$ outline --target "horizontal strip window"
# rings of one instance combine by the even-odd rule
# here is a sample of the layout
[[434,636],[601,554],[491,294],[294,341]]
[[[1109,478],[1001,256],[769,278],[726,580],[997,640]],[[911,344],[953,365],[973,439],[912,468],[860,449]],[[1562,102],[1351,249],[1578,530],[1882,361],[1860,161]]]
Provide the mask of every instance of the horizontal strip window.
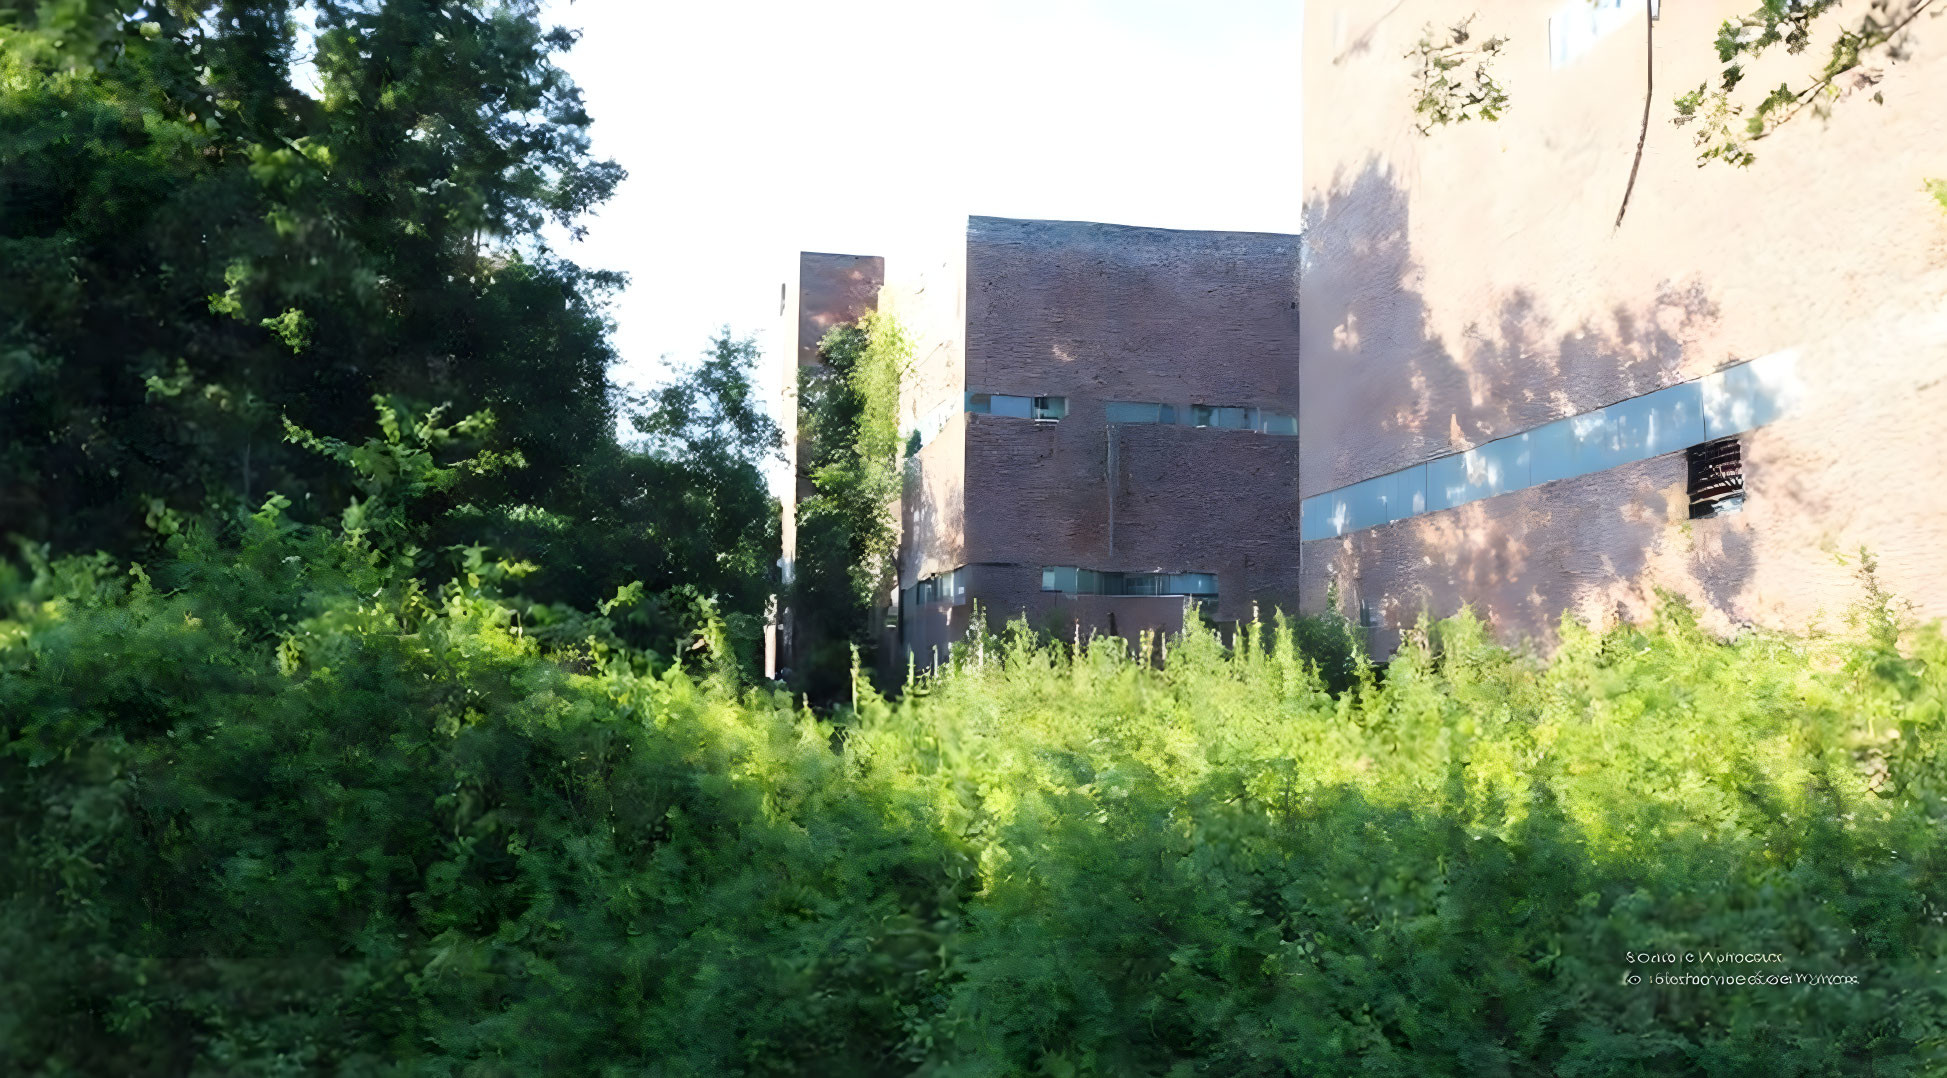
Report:
[[1246,406],[1199,405],[1190,406],[1191,426],[1244,430],[1276,435],[1293,436],[1297,435],[1297,422],[1295,416]]
[[1255,410],[1247,407],[1235,406],[1215,406],[1198,404],[1191,407],[1191,425],[1198,427],[1214,427],[1222,429],[1252,429],[1255,425]]
[[1556,480],[1590,474],[1738,434],[1778,419],[1803,399],[1804,390],[1796,371],[1797,352],[1786,350],[1697,379],[1566,419],[1468,450],[1308,498],[1301,503],[1301,541],[1326,539]]
[[1110,401],[1105,404],[1107,422],[1114,424],[1163,424],[1174,425],[1177,421],[1177,411],[1173,405],[1161,403],[1117,401]]
[[1214,600],[1217,596],[1217,576],[1212,573],[1148,573],[1095,571],[1071,566],[1049,566],[1042,569],[1042,591],[1069,594],[1117,596],[1177,596]]
[[[1297,417],[1288,414],[1244,406],[1192,405],[1186,410],[1169,403],[1136,401],[1106,401],[1105,417],[1108,424],[1138,424],[1175,425],[1183,421],[1193,426],[1245,430],[1280,436],[1296,436],[1298,432]],[[1042,420],[1058,420],[1066,417],[1069,410],[1067,397],[1058,396],[1031,396],[968,392],[966,396],[966,410],[975,413]],[[932,440],[922,426],[919,447]],[[917,451],[909,433],[909,451]]]
[[920,580],[907,589],[908,601],[914,605],[944,603],[958,605],[966,602],[966,569],[963,567]]
[[1067,398],[1063,396],[1027,396],[969,392],[966,396],[966,411],[976,413],[1049,421],[1063,419],[1067,413]]

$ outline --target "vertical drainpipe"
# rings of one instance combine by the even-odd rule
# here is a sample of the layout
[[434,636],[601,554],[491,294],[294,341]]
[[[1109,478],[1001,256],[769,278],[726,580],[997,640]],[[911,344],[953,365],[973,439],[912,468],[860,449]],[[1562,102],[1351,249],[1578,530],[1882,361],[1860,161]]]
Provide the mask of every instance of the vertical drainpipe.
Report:
[[[1294,617],[1302,611],[1302,597],[1304,585],[1303,566],[1304,543],[1302,536],[1302,461],[1304,454],[1304,428],[1302,424],[1302,280],[1305,270],[1308,221],[1301,221],[1297,242],[1297,279],[1294,283],[1294,302],[1298,311],[1297,321],[1299,346],[1293,358],[1298,380],[1298,389],[1294,396],[1296,409],[1298,474],[1293,476],[1294,492],[1300,510],[1298,554],[1298,577],[1296,593],[1293,597],[1295,606]],[[1302,29],[1303,0],[1300,0],[1301,24]]]

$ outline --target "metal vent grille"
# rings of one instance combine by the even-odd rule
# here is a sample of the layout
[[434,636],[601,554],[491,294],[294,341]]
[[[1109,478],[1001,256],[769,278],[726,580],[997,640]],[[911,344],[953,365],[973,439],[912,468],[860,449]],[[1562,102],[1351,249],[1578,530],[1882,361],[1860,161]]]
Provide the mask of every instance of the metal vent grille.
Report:
[[1740,444],[1737,438],[1733,437],[1691,446],[1687,451],[1690,519],[1702,519],[1724,515],[1741,510],[1745,497],[1745,485]]

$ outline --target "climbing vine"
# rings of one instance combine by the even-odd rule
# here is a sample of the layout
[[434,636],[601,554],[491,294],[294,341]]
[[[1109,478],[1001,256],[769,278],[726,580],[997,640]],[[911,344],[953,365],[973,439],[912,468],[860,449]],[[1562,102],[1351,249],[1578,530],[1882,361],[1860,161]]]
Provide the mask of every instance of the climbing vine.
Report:
[[894,506],[900,494],[901,442],[897,414],[900,384],[913,359],[909,338],[893,317],[875,311],[852,323],[833,328],[819,345],[822,365],[800,368],[800,479],[810,482],[812,493],[799,501],[796,574],[792,597],[805,646],[797,668],[798,680],[816,694],[840,695],[840,686],[848,686],[852,646],[869,652],[875,644],[874,614],[889,592],[898,536]]

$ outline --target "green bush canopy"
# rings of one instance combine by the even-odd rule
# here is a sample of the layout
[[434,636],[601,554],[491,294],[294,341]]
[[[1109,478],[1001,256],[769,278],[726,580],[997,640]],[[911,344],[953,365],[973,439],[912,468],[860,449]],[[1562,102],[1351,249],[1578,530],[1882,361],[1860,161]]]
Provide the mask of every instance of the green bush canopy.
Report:
[[[1650,625],[1593,633],[1566,622],[1550,659],[1496,647],[1469,616],[1419,626],[1380,679],[1335,618],[1243,626],[1232,650],[1200,627],[1155,648],[976,631],[944,670],[883,699],[856,671],[801,682],[844,703],[823,712],[751,678],[780,547],[763,468],[781,441],[751,387],[755,348],[725,332],[676,382],[632,401],[614,385],[604,296],[621,281],[552,254],[542,224],[571,227],[622,178],[591,154],[578,93],[553,59],[574,35],[540,28],[540,0],[67,0],[0,5],[0,668],[0,1076],[1432,1075],[1939,1075],[1947,1072],[1946,644],[1870,583],[1846,632],[1709,637],[1675,601]],[[879,526],[900,450],[883,393],[904,349],[890,324],[850,328],[829,341],[801,551],[821,563],[787,599],[823,609],[835,654],[859,643],[891,534]]]
[[0,1069],[9,1074],[1785,1075],[1941,1073],[1947,933],[1942,917],[1947,640],[1876,617],[1844,635],[1708,637],[1675,602],[1650,626],[1595,634],[1568,624],[1549,662],[1493,646],[1468,616],[1424,626],[1385,672],[1332,694],[1280,623],[1242,634],[1233,652],[1199,631],[1168,642],[1161,668],[1129,659],[1126,647],[1039,643],[1026,631],[973,638],[943,673],[820,719],[778,693],[741,688],[721,633],[705,625],[683,665],[650,662],[609,631],[638,588],[587,614],[499,597],[509,566],[479,551],[455,580],[427,587],[407,503],[492,459],[439,463],[450,429],[394,422],[397,434],[352,451],[292,430],[291,439],[349,462],[369,495],[330,525],[294,522],[276,497],[226,535],[186,526],[154,567],[34,553],[0,574]]

